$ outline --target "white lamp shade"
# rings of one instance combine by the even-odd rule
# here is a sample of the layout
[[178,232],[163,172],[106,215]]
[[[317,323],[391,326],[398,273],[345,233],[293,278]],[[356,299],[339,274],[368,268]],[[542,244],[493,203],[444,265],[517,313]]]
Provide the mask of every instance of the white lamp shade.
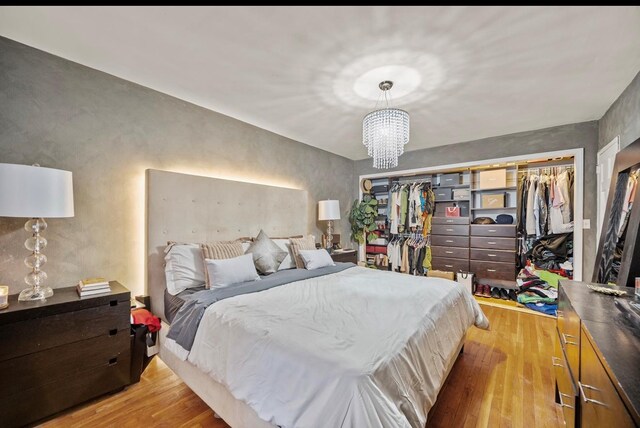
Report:
[[340,220],[340,209],[338,200],[324,200],[318,202],[318,220],[322,221],[325,220]]
[[72,173],[64,170],[24,165],[0,163],[0,217],[50,218],[69,217],[74,217],[74,205],[73,196]]

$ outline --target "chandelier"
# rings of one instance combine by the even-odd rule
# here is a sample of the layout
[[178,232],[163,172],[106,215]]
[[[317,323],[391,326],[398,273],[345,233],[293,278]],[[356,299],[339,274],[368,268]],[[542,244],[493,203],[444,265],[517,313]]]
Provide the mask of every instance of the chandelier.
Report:
[[383,91],[386,108],[375,110],[366,115],[363,120],[363,143],[367,148],[369,157],[373,157],[373,167],[381,169],[393,168],[398,165],[398,157],[403,154],[405,145],[409,142],[410,121],[408,113],[403,110],[389,107],[388,91],[393,87],[393,81],[384,81],[379,84],[379,88]]

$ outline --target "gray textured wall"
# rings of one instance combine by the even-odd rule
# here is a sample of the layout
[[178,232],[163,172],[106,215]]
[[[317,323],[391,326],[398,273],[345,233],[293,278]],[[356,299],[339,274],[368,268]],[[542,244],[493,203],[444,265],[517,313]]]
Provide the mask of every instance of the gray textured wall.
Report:
[[620,145],[622,149],[640,137],[640,73],[638,73],[632,81],[599,121],[599,148],[602,148],[618,135],[620,135]]
[[[325,226],[316,221],[316,201],[320,199],[340,199],[342,212],[347,213],[356,192],[347,183],[355,182],[353,161],[300,143],[158,92],[43,52],[4,38],[0,38],[0,162],[41,165],[73,171],[76,214],[74,218],[48,220],[49,228],[45,233],[50,245],[44,251],[50,260],[44,268],[53,287],[72,286],[79,278],[98,275],[119,280],[137,294],[143,291],[144,265],[144,172],[146,168],[163,169],[305,189],[310,195],[309,231],[319,233]],[[28,272],[22,261],[28,252],[22,245],[28,234],[23,229],[24,219],[0,218],[0,283],[10,285],[12,294],[24,288],[23,276]],[[348,222],[345,213],[339,227],[345,244],[348,239]]]
[[[433,148],[413,151],[405,154],[400,158],[399,165],[395,170],[402,170],[505,157],[577,148],[584,148],[585,166],[584,199],[584,219],[591,219],[594,226],[596,221],[596,182],[595,167],[598,142],[598,121],[586,122],[512,134]],[[596,232],[594,228],[584,231],[584,240],[583,279],[591,278],[595,256],[596,242]],[[370,159],[356,161],[356,180],[359,175],[380,172],[372,167]]]

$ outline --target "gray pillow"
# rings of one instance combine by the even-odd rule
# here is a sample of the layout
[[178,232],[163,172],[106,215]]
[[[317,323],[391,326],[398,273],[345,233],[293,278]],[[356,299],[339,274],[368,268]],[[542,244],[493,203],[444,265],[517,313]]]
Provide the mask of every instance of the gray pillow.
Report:
[[276,272],[281,263],[287,257],[288,253],[284,251],[261,230],[257,237],[250,245],[245,254],[252,253],[254,264],[259,272],[266,275]]

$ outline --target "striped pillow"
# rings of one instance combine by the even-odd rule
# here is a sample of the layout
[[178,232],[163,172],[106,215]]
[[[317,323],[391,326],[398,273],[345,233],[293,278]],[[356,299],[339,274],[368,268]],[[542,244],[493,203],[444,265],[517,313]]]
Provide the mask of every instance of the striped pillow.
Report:
[[[201,244],[203,259],[211,259],[215,260],[235,258],[243,255],[244,253],[241,240],[236,240],[232,241],[221,241]],[[206,288],[210,288],[211,282],[208,273],[208,269],[205,269]]]
[[291,251],[295,260],[296,268],[300,269],[304,269],[305,267],[304,261],[300,255],[299,250],[316,250],[315,237],[312,235],[308,235],[307,237],[301,238],[290,238],[291,247]]

